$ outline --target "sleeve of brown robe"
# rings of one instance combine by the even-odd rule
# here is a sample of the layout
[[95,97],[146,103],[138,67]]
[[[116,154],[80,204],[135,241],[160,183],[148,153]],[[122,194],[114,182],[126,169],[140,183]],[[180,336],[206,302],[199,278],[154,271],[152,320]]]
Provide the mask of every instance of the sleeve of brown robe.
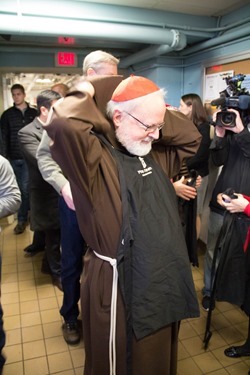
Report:
[[170,178],[174,177],[179,171],[184,160],[191,157],[197,152],[201,139],[201,134],[193,123],[184,115],[180,112],[166,109],[165,118],[165,124],[162,130],[162,135],[159,141],[155,142],[153,145],[153,149],[152,154],[154,158],[162,167]]

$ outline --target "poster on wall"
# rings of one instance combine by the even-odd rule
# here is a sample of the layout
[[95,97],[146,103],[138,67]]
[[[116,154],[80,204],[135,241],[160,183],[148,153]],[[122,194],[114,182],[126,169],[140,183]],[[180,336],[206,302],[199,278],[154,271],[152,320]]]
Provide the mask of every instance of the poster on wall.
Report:
[[226,89],[227,85],[225,78],[229,77],[233,77],[234,73],[234,71],[233,70],[229,70],[227,71],[211,74],[209,74],[205,76],[205,88],[204,101],[206,102],[210,102],[220,96],[220,92]]

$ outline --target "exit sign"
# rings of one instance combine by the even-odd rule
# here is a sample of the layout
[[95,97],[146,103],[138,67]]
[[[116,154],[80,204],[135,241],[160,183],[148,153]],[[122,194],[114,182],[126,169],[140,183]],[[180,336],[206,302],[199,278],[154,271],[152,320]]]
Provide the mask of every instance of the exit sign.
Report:
[[68,44],[66,45],[71,44],[75,44],[75,38],[71,37],[58,37],[58,43],[61,44]]
[[77,57],[76,53],[70,52],[57,52],[55,56],[55,62],[56,66],[61,67],[77,67]]

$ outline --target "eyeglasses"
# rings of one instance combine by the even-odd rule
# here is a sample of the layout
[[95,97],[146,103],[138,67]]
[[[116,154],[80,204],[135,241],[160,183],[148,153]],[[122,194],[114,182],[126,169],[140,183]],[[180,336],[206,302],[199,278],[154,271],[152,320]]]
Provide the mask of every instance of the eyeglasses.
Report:
[[144,123],[135,117],[131,114],[125,111],[124,112],[138,122],[145,128],[145,132],[153,132],[158,129],[159,130],[161,130],[165,124],[165,122],[163,122],[159,124],[148,125]]

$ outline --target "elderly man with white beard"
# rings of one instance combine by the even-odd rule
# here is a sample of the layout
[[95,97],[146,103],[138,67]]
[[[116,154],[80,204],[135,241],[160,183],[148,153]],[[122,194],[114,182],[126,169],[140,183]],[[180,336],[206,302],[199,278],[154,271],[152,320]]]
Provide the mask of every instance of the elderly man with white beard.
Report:
[[81,295],[83,330],[86,356],[84,375],[129,375],[175,375],[177,370],[177,353],[178,329],[181,320],[199,316],[199,310],[184,238],[178,213],[175,191],[169,178],[177,174],[184,158],[192,156],[197,150],[201,137],[195,126],[180,113],[166,110],[164,94],[156,84],[144,77],[132,76],[123,80],[120,76],[95,78],[88,83],[86,91],[75,91],[54,107],[52,119],[46,129],[53,142],[51,149],[52,155],[69,179],[80,228],[89,248],[84,258],[84,269],[82,277]]

